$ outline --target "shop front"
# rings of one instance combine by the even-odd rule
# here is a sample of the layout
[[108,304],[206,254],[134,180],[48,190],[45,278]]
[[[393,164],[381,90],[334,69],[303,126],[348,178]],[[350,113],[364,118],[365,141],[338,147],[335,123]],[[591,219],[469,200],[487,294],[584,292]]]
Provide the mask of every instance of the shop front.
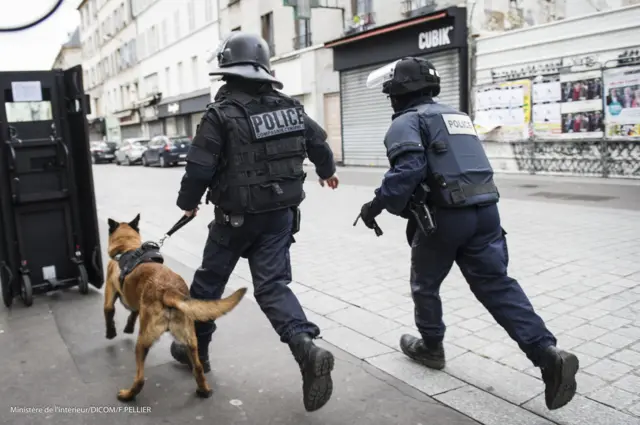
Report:
[[159,117],[159,109],[157,105],[153,105],[142,108],[143,125],[142,123],[143,132],[146,136],[150,138],[159,135],[163,134],[163,124]]
[[143,134],[139,110],[134,108],[124,110],[115,112],[114,115],[119,121],[121,140],[132,138],[142,137]]
[[199,91],[182,96],[172,98],[168,98],[158,105],[158,118],[164,122],[163,129],[163,134],[170,136],[181,136],[194,137],[196,129],[211,99],[209,89]]
[[346,165],[388,166],[383,138],[391,122],[392,111],[388,98],[380,90],[366,88],[366,81],[370,72],[385,64],[407,56],[421,57],[431,61],[438,71],[441,79],[441,92],[436,100],[465,112],[468,111],[468,63],[466,8],[452,7],[447,9],[354,34],[326,43],[324,47],[333,49],[333,67],[340,75],[340,97],[343,161]]
[[476,41],[476,81],[474,85],[474,122],[480,134],[485,136],[485,148],[496,171],[539,174],[582,175],[586,176],[640,178],[640,45],[640,5],[634,5],[481,38]]

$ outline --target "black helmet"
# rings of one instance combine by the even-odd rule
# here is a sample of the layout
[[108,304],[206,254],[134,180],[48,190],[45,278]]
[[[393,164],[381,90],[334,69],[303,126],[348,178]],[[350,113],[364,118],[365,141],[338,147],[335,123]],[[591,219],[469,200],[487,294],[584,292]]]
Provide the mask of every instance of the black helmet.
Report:
[[382,88],[383,93],[394,96],[428,89],[431,95],[435,97],[440,93],[440,78],[438,73],[432,63],[425,59],[413,57],[406,57],[396,62],[393,68],[393,77],[382,84]]
[[231,33],[220,45],[216,53],[218,63],[218,67],[209,73],[209,75],[232,75],[256,81],[265,81],[273,84],[276,89],[283,89],[283,84],[274,77],[271,72],[270,61],[270,52],[268,44],[263,38],[252,34],[237,31]]

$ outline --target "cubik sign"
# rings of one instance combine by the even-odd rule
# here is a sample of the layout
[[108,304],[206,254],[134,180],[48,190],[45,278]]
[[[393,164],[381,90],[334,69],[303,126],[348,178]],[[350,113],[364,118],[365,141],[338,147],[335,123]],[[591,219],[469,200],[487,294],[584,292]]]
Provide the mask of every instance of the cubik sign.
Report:
[[443,28],[421,32],[419,33],[418,38],[418,45],[421,50],[428,50],[433,49],[438,47],[447,46],[451,44],[451,40],[450,35],[454,28],[453,26],[448,26]]

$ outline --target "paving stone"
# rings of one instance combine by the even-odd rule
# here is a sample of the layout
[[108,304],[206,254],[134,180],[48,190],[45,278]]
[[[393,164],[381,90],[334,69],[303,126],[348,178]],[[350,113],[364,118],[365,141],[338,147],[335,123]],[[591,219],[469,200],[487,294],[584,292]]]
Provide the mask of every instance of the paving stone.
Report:
[[376,336],[373,339],[390,347],[396,350],[400,350],[399,344],[401,336],[404,334],[409,334],[414,336],[420,338],[420,334],[418,333],[416,329],[410,328],[405,326],[401,326]]
[[615,409],[577,394],[572,401],[562,408],[550,412],[545,405],[544,395],[539,396],[523,405],[526,408],[559,424],[568,425],[639,425],[638,418]]
[[448,326],[445,332],[445,339],[452,342],[464,337],[465,337],[471,334],[471,331],[462,328],[455,325],[451,326]]
[[494,325],[485,329],[472,333],[476,336],[489,341],[499,341],[504,339],[508,335],[504,329],[498,325]]
[[450,341],[459,346],[468,350],[476,350],[490,344],[490,342],[486,340],[477,337],[473,335],[469,335],[459,338]]
[[640,418],[640,403],[636,404],[627,408],[627,411],[635,415],[639,418]]
[[401,353],[395,352],[396,353],[385,354],[367,359],[367,362],[374,366],[429,395],[439,394],[465,386],[465,383],[448,374],[441,371],[432,370],[411,360]]
[[640,396],[640,377],[633,375],[628,375],[613,383],[613,387],[614,386],[635,394]]
[[602,317],[610,313],[606,310],[597,309],[590,306],[591,307],[586,307],[575,310],[571,313],[573,316],[589,320],[594,320]]
[[323,333],[323,339],[358,358],[363,359],[395,351],[393,349],[358,333],[350,329],[343,327],[328,329]]
[[640,400],[640,397],[634,394],[613,386],[607,386],[588,395],[588,398],[599,402],[619,410],[623,410],[625,408],[633,405]]
[[350,305],[333,297],[314,290],[311,290],[297,296],[303,307],[314,312],[322,315],[326,315],[333,312],[350,307]]
[[579,327],[587,322],[585,319],[579,318],[569,315],[564,315],[554,319],[549,320],[545,320],[549,328],[555,331],[564,331],[577,328]]
[[579,370],[576,376],[577,388],[577,392],[580,394],[586,395],[605,386],[609,385],[607,382],[597,377],[588,374],[580,370]]
[[537,415],[510,403],[502,399],[480,390],[471,386],[466,386],[438,395],[434,396],[435,399],[453,408],[485,425],[552,425],[553,423]]
[[[615,330],[614,333],[629,338],[633,340],[640,340],[640,326],[633,326],[627,325]],[[640,311],[637,316],[640,317]]]
[[460,321],[457,326],[468,330],[472,332],[476,332],[487,328],[493,324],[476,318]]
[[349,307],[327,315],[328,318],[336,322],[353,329],[362,334],[371,338],[389,331],[401,327],[398,323],[390,319],[387,319],[358,307]]
[[503,358],[516,353],[521,353],[517,346],[506,344],[502,342],[494,342],[490,344],[473,351],[481,356],[496,360],[500,360]]
[[396,307],[392,307],[394,308],[391,308],[379,311],[378,314],[384,317],[391,319],[395,319],[407,313],[402,310],[402,309]]
[[591,340],[599,337],[603,335],[609,331],[592,325],[586,324],[576,328],[567,330],[566,334],[579,338],[587,340]]
[[553,304],[539,310],[539,313],[544,317],[547,313],[551,313],[555,314],[562,315],[566,314],[570,312],[572,313],[578,307],[567,304],[561,301],[560,302]]
[[610,358],[612,359],[628,365],[634,367],[640,368],[640,353],[629,349],[625,349],[611,355]]
[[630,347],[630,349],[634,350],[635,351],[640,352],[640,343],[636,344]]
[[607,381],[614,381],[626,374],[630,372],[633,368],[622,363],[607,359],[603,359],[583,369],[586,372],[599,377]]
[[544,390],[541,381],[525,374],[491,360],[482,357],[474,353],[468,352],[448,362],[445,371],[462,380],[501,397],[516,404],[520,404],[532,398]]
[[612,315],[606,315],[590,322],[593,325],[602,328],[610,330],[614,330],[619,328],[632,322],[631,320],[617,317]]
[[585,343],[584,339],[577,338],[570,335],[565,334],[561,334],[556,337],[558,341],[557,345],[565,350],[570,350],[577,346]]
[[627,346],[631,344],[635,341],[634,339],[619,335],[616,333],[609,333],[595,339],[596,342],[611,347],[615,349],[619,349]]
[[523,372],[527,369],[532,368],[533,366],[532,362],[528,359],[524,353],[520,352],[516,352],[499,359],[498,362]]
[[573,349],[576,353],[587,354],[594,357],[599,358],[604,358],[610,354],[616,351],[616,349],[596,342],[591,341],[574,348]]
[[323,333],[325,330],[340,327],[341,325],[329,319],[324,316],[318,314],[311,311],[306,311],[305,314],[308,320],[316,324],[320,329]]

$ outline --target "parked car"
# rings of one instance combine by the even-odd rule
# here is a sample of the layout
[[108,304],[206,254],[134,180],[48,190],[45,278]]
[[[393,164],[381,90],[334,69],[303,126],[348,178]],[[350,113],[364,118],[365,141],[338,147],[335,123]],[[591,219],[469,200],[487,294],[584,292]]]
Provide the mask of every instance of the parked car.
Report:
[[96,164],[101,163],[112,163],[115,159],[114,151],[107,141],[94,141],[90,143],[90,149],[91,153],[92,163]]
[[159,165],[161,167],[166,167],[177,164],[180,162],[186,162],[186,156],[191,144],[191,138],[184,136],[172,136],[160,135],[152,138],[148,145],[148,149],[142,154],[142,164],[145,166]]
[[141,163],[142,154],[147,148],[150,139],[142,138],[130,138],[123,141],[115,154],[115,161],[117,165],[132,165]]

